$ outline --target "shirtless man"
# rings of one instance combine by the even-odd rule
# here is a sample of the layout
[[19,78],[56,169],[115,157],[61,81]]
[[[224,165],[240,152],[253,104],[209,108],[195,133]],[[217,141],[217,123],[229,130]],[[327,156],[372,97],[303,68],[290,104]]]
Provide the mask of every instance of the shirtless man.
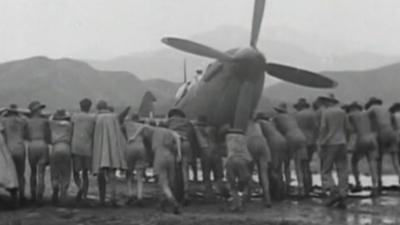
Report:
[[96,116],[90,113],[92,103],[90,99],[85,98],[79,102],[81,112],[73,114],[71,120],[73,128],[72,129],[72,138],[71,151],[72,155],[73,175],[74,181],[78,189],[76,200],[79,201],[82,199],[86,199],[88,190],[89,184],[88,174],[91,166],[92,160],[93,143],[95,122]]
[[283,168],[285,157],[288,153],[288,149],[287,142],[285,138],[277,129],[273,123],[268,115],[262,113],[258,113],[256,117],[258,123],[259,123],[264,136],[267,140],[270,149],[271,157],[271,162],[269,168],[269,176],[271,184],[270,188],[271,197],[277,200],[282,200],[289,191],[290,185],[290,180],[286,180],[284,184],[283,175]]
[[137,191],[137,204],[141,206],[143,199],[143,187],[144,179],[143,175],[145,171],[148,166],[147,156],[145,142],[146,138],[149,138],[149,126],[139,122],[139,117],[137,114],[133,114],[129,120],[124,121],[123,130],[127,140],[126,154],[127,160],[127,166],[128,168],[127,175],[129,198],[127,202],[129,204],[134,201],[133,190],[133,172],[136,171]]
[[389,153],[392,160],[393,167],[400,180],[399,150],[398,146],[399,140],[398,136],[393,128],[392,123],[391,116],[388,108],[382,105],[384,103],[380,99],[373,97],[368,100],[365,106],[370,119],[373,131],[377,134],[378,146],[379,146],[378,169],[378,189],[380,190],[382,187],[382,159],[385,153]]
[[355,190],[361,190],[361,183],[359,177],[358,163],[362,156],[366,156],[370,168],[370,172],[372,176],[372,194],[374,197],[377,193],[378,176],[377,171],[377,162],[379,155],[378,146],[377,142],[376,135],[372,130],[370,121],[367,113],[364,111],[362,106],[356,102],[354,102],[347,106],[348,113],[348,117],[351,130],[356,134],[355,148],[351,159],[352,169],[356,184]]
[[269,166],[271,162],[271,154],[269,146],[267,141],[263,134],[260,123],[256,120],[251,120],[248,124],[246,131],[247,147],[252,157],[252,163],[258,168],[259,183],[263,189],[263,203],[265,207],[271,207],[271,203],[269,177]]
[[11,104],[6,113],[5,117],[2,121],[4,129],[5,141],[13,159],[15,165],[18,178],[19,194],[19,200],[21,205],[23,205],[25,201],[25,162],[26,158],[25,147],[25,142],[27,130],[27,123],[26,119],[21,116],[18,110],[17,104]]
[[318,121],[317,116],[315,111],[311,109],[310,105],[305,98],[300,98],[298,102],[293,106],[298,111],[295,113],[295,117],[298,123],[300,128],[303,132],[306,138],[307,148],[307,162],[305,166],[305,188],[309,193],[312,188],[312,175],[310,167],[310,164],[312,160],[314,152],[316,151],[316,144],[318,128]]
[[192,166],[193,174],[196,173],[194,165],[196,162],[193,161],[193,149],[191,143],[192,139],[193,141],[194,133],[193,126],[187,118],[183,111],[179,109],[175,108],[168,111],[168,116],[167,127],[172,130],[177,132],[181,136],[182,159],[183,181],[183,187],[184,191],[183,195],[183,202],[186,206],[189,202],[188,192],[189,188],[189,166]]
[[275,124],[278,129],[285,137],[287,141],[289,152],[288,158],[285,162],[285,177],[287,181],[290,181],[290,160],[293,158],[295,162],[296,174],[299,187],[299,195],[302,196],[309,194],[305,188],[306,184],[305,179],[306,168],[308,156],[307,151],[307,141],[306,137],[300,128],[294,116],[289,114],[287,111],[287,107],[284,103],[275,108],[278,113],[274,119]]
[[[155,175],[158,177],[158,182],[163,194],[163,198],[161,202],[161,208],[164,212],[166,209],[167,203],[173,207],[173,214],[180,214],[180,206],[176,200],[177,184],[178,184],[177,180],[180,172],[176,170],[176,166],[182,159],[181,147],[180,143],[181,143],[178,133],[165,128],[157,127],[152,127],[149,134],[151,138],[152,147],[152,151],[154,154],[154,160],[153,167]],[[176,193],[174,195],[173,189]]]
[[27,123],[27,136],[29,141],[28,146],[28,158],[31,169],[30,188],[32,201],[38,200],[40,204],[42,202],[45,188],[45,184],[44,182],[45,176],[45,169],[49,162],[49,150],[48,146],[50,143],[50,131],[49,122],[47,118],[42,115],[42,110],[46,107],[38,101],[34,101],[29,104],[28,108],[30,109],[31,113],[30,117]]

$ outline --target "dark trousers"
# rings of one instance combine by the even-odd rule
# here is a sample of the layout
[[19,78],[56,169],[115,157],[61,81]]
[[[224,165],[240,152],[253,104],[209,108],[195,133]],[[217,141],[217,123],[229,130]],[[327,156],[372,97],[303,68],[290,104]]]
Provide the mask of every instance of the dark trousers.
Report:
[[[336,192],[342,197],[346,197],[348,189],[348,166],[346,148],[346,144],[340,144],[338,145],[327,145],[321,146],[320,158],[321,160],[321,168],[322,186],[325,191]],[[335,167],[337,173],[338,179],[338,185],[336,186],[332,176],[332,172]]]

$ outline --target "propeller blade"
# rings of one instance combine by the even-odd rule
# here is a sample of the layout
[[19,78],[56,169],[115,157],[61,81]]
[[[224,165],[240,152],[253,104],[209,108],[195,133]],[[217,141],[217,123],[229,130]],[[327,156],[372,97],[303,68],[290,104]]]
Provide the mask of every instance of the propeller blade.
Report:
[[256,43],[257,44],[261,26],[262,21],[264,12],[265,4],[265,0],[255,0],[254,10],[253,17],[252,26],[251,41],[250,43],[252,47],[256,47]]
[[217,59],[223,61],[229,61],[233,59],[231,56],[226,53],[217,50],[207,46],[187,40],[176,38],[169,37],[161,39],[163,40],[161,41],[165,44],[183,51],[186,52],[210,58]]
[[266,63],[266,69],[267,73],[274,77],[282,80],[300,85],[317,88],[332,88],[337,86],[336,82],[328,78],[318,74],[304,70],[296,68],[278,64],[272,63]]

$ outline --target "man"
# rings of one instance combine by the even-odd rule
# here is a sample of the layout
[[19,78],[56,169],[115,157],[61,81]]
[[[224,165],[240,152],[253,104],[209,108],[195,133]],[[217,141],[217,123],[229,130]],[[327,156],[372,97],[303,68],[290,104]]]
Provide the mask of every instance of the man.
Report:
[[252,157],[252,164],[256,165],[258,170],[259,179],[259,183],[263,190],[263,202],[264,206],[268,208],[271,207],[270,186],[269,181],[270,179],[268,174],[270,169],[269,167],[271,160],[271,153],[266,139],[263,134],[260,123],[256,120],[252,120],[248,122],[247,130],[246,128],[247,147]]
[[400,182],[400,179],[399,150],[398,146],[399,140],[398,136],[395,131],[392,124],[392,118],[390,113],[387,107],[383,106],[383,101],[377,98],[373,97],[368,100],[365,106],[370,119],[373,131],[377,134],[378,145],[379,147],[378,170],[378,189],[380,190],[382,187],[382,160],[385,153],[389,153],[392,160],[392,164]]
[[277,128],[286,138],[289,150],[289,155],[287,155],[288,159],[285,162],[285,177],[287,181],[290,181],[290,166],[289,161],[293,158],[295,162],[296,174],[298,182],[299,187],[298,194],[301,196],[308,195],[308,190],[305,189],[305,178],[307,159],[308,159],[306,138],[299,126],[294,116],[288,113],[286,104],[282,103],[277,107],[275,109],[278,114],[274,117],[274,122]]
[[19,201],[22,206],[25,202],[25,162],[26,158],[25,147],[25,142],[27,131],[27,123],[26,119],[21,116],[18,109],[17,105],[12,104],[7,110],[4,118],[2,122],[4,129],[4,133],[5,141],[13,159],[15,165],[18,178],[19,194]]
[[50,143],[50,131],[49,122],[47,118],[42,115],[42,110],[46,107],[38,101],[34,101],[29,104],[28,108],[31,112],[30,118],[28,119],[27,126],[27,137],[29,141],[28,144],[28,157],[31,169],[30,188],[32,201],[39,201],[40,205],[42,203],[45,186],[44,179],[45,181],[45,169],[49,162],[49,150],[48,146]]
[[76,200],[79,201],[87,198],[87,195],[89,184],[88,174],[91,166],[92,160],[94,130],[96,118],[95,115],[90,113],[90,111],[92,104],[91,100],[87,98],[81,100],[79,104],[81,112],[73,114],[71,120],[73,128],[72,129],[72,139],[71,150],[72,156],[73,174],[74,182],[78,188],[78,192],[76,196]]
[[180,137],[178,133],[169,129],[158,127],[151,127],[149,134],[151,138],[152,145],[151,148],[154,155],[153,170],[158,179],[158,183],[161,188],[163,194],[163,198],[161,202],[161,210],[166,211],[167,203],[173,207],[173,214],[180,214],[180,207],[175,197],[182,194],[177,192],[184,191],[177,186],[181,186],[178,173],[182,173],[182,171],[176,169],[177,164],[182,160],[181,143]]
[[52,149],[50,155],[50,169],[51,181],[53,189],[52,202],[56,205],[59,201],[59,200],[63,201],[66,199],[71,177],[71,149],[72,127],[70,120],[70,116],[66,112],[65,110],[57,110],[50,121],[50,125],[52,145]]
[[186,117],[185,113],[181,110],[177,108],[173,108],[168,112],[168,116],[167,127],[172,130],[177,132],[181,136],[182,160],[183,180],[184,190],[183,203],[188,205],[189,197],[188,199],[189,181],[189,166],[193,167],[192,168],[195,180],[197,179],[197,166],[196,162],[194,158],[193,148],[191,144],[193,142],[194,134],[193,126],[190,122]]
[[379,156],[378,145],[376,135],[372,130],[370,121],[367,113],[364,111],[362,106],[356,102],[354,102],[347,106],[348,115],[349,123],[353,132],[356,136],[355,144],[355,148],[351,159],[352,169],[354,176],[356,185],[355,186],[355,190],[361,190],[361,184],[359,176],[358,163],[362,156],[365,155],[367,159],[370,168],[370,172],[372,176],[372,195],[376,196],[378,191],[377,186],[378,182],[377,165],[377,161]]
[[148,154],[146,151],[145,141],[149,136],[149,126],[139,122],[139,114],[133,114],[130,119],[125,121],[123,125],[123,129],[127,142],[126,152],[127,164],[128,170],[127,175],[129,198],[127,202],[128,204],[133,202],[134,198],[133,193],[133,173],[135,170],[136,174],[137,188],[136,187],[137,195],[137,204],[142,206],[143,196],[143,188],[144,178],[143,176],[148,165]]
[[[340,208],[345,208],[347,203],[345,203],[348,187],[348,171],[346,145],[349,127],[346,114],[338,105],[339,101],[332,96],[322,96],[318,98],[323,108],[321,110],[321,119],[319,131],[318,144],[321,148],[320,153],[321,164],[322,186],[327,193],[329,197],[326,203],[327,206],[333,206],[335,205]],[[332,171],[335,167],[338,177],[338,186],[337,188],[332,176]]]
[[[271,197],[277,200],[282,200],[289,191],[290,184],[290,180],[288,179],[284,183],[282,171],[283,171],[284,160],[288,158],[288,149],[287,142],[285,138],[277,129],[269,116],[263,113],[258,113],[256,116],[257,121],[260,125],[262,132],[268,143],[270,149],[271,155],[271,163],[269,167],[269,177],[271,181]],[[290,170],[288,167],[288,173]]]
[[226,136],[226,143],[228,154],[226,161],[225,167],[226,171],[226,178],[228,183],[230,194],[233,200],[230,206],[230,211],[242,211],[244,208],[243,201],[244,197],[244,193],[247,189],[249,185],[251,178],[251,165],[252,159],[249,151],[247,147],[247,141],[245,136],[242,130],[236,129],[228,129]]
[[317,117],[315,111],[311,109],[310,105],[305,98],[300,98],[296,104],[294,104],[294,108],[298,111],[294,114],[299,126],[306,138],[307,150],[307,161],[305,167],[305,188],[309,193],[312,188],[312,175],[310,167],[311,160],[312,162],[313,155],[316,149],[316,141],[317,137],[318,125]]
[[121,125],[129,111],[131,107],[127,107],[121,114],[117,115],[114,113],[110,112],[110,108],[106,101],[100,100],[97,105],[98,113],[96,117],[93,146],[92,171],[98,178],[99,193],[101,206],[105,204],[106,184],[106,178],[110,185],[111,193],[111,203],[114,207],[118,206],[116,197],[117,179],[116,174],[117,170],[127,170],[125,154],[125,141],[121,129]]
[[212,191],[211,172],[213,175],[214,181],[217,185],[220,191],[221,191],[223,175],[223,166],[222,153],[219,151],[217,143],[217,129],[214,127],[208,124],[206,116],[199,116],[195,124],[194,128],[196,137],[200,150],[201,166],[203,174],[203,181],[205,185],[205,189],[208,196],[211,196]]

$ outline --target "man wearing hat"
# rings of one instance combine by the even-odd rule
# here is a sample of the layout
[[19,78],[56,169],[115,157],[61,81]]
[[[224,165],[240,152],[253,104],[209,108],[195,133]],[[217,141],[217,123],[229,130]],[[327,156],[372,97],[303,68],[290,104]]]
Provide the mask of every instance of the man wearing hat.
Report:
[[60,109],[62,110],[57,110],[50,121],[50,125],[52,145],[52,149],[50,155],[50,168],[51,182],[53,190],[52,201],[56,204],[60,200],[62,201],[66,199],[69,185],[71,177],[71,148],[72,130],[72,126],[70,121],[70,117],[64,109]]
[[72,125],[72,138],[71,151],[72,155],[73,175],[75,183],[78,188],[78,192],[76,198],[77,201],[87,198],[87,195],[89,184],[88,174],[90,170],[92,161],[93,142],[96,117],[93,113],[89,113],[93,102],[90,99],[86,98],[79,101],[80,110],[81,112],[73,114],[71,119]]
[[[346,200],[348,185],[348,174],[347,155],[346,148],[347,138],[349,131],[349,126],[346,114],[338,105],[339,101],[333,96],[320,96],[318,99],[322,106],[321,113],[321,119],[319,131],[318,144],[321,149],[320,151],[321,167],[322,185],[324,190],[328,194],[329,198],[326,203],[327,206],[336,206],[342,208],[346,207],[345,199]],[[338,177],[338,186],[337,188],[332,176],[332,171],[334,167],[336,169]]]
[[372,130],[371,124],[367,113],[363,111],[363,107],[357,102],[354,102],[346,106],[348,113],[348,117],[351,129],[356,136],[355,149],[352,155],[351,162],[356,185],[355,190],[361,190],[361,183],[359,177],[358,163],[362,156],[366,156],[369,166],[372,177],[372,195],[375,196],[378,190],[377,188],[378,182],[377,166],[377,162],[379,155],[378,146],[377,142],[376,135]]
[[123,122],[131,107],[128,107],[119,114],[111,112],[109,107],[106,101],[102,100],[97,103],[98,112],[96,119],[94,134],[93,147],[92,168],[92,172],[97,175],[98,181],[100,201],[101,206],[105,204],[106,186],[107,182],[109,182],[111,195],[111,204],[114,206],[118,206],[116,196],[117,183],[116,170],[126,170],[127,168],[125,152],[125,140],[121,128]]
[[294,104],[294,108],[298,111],[295,113],[295,117],[301,130],[302,130],[306,138],[307,146],[307,161],[305,170],[305,188],[308,192],[311,191],[312,185],[312,176],[310,166],[311,160],[312,162],[313,155],[316,149],[316,144],[318,129],[318,121],[317,116],[315,111],[311,109],[310,105],[305,98],[300,98],[296,104]]
[[[269,176],[271,184],[270,188],[271,197],[277,200],[281,200],[286,196],[284,195],[289,194],[285,192],[289,190],[290,184],[290,180],[286,180],[284,184],[284,181],[282,172],[283,170],[284,160],[289,158],[286,157],[289,153],[287,142],[285,138],[277,129],[273,122],[271,122],[270,117],[263,113],[258,113],[256,116],[256,120],[260,125],[263,134],[266,139],[270,149],[271,157],[271,162],[269,168]],[[288,168],[284,171],[290,172],[290,168]],[[285,163],[289,166],[289,162]]]
[[9,108],[6,111],[5,117],[1,120],[4,128],[4,133],[5,141],[13,159],[15,165],[18,178],[19,188],[19,200],[21,205],[23,205],[25,201],[25,162],[26,158],[25,147],[25,141],[27,130],[27,122],[25,118],[20,115],[17,104],[11,104]]
[[175,108],[168,111],[168,116],[167,127],[172,130],[177,132],[181,136],[182,142],[181,141],[182,155],[182,166],[183,174],[184,196],[184,203],[187,204],[189,199],[188,200],[189,178],[189,166],[191,167],[194,175],[194,180],[198,181],[196,154],[193,152],[193,148],[192,144],[195,137],[193,126],[190,122],[186,117],[185,113],[181,109]]
[[303,196],[308,194],[305,188],[306,182],[305,177],[307,161],[308,157],[307,150],[307,141],[306,137],[300,128],[297,121],[293,115],[287,112],[287,104],[283,103],[274,109],[278,114],[274,117],[274,122],[278,130],[283,134],[286,139],[288,145],[289,151],[289,155],[286,155],[287,159],[285,161],[285,171],[286,179],[290,180],[290,171],[289,164],[291,159],[295,160],[296,176],[298,181],[299,189],[298,191],[299,195]]
[[38,101],[34,101],[29,104],[28,108],[31,112],[30,117],[27,122],[28,155],[29,163],[31,168],[30,187],[32,201],[38,200],[40,204],[43,200],[43,196],[45,188],[45,169],[49,162],[49,150],[48,146],[50,143],[50,131],[49,122],[47,118],[42,115],[42,110],[46,106]]
[[382,184],[382,159],[385,154],[386,153],[390,154],[390,158],[392,159],[392,164],[395,171],[397,175],[399,180],[400,180],[399,150],[399,138],[393,126],[392,121],[392,117],[387,107],[383,105],[383,101],[375,97],[371,97],[365,106],[370,119],[373,131],[377,134],[378,145],[379,147],[378,170],[378,187],[380,191]]

